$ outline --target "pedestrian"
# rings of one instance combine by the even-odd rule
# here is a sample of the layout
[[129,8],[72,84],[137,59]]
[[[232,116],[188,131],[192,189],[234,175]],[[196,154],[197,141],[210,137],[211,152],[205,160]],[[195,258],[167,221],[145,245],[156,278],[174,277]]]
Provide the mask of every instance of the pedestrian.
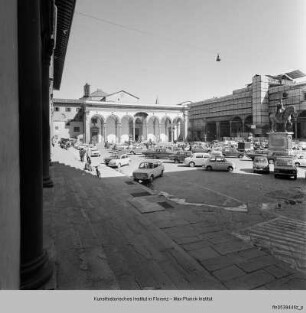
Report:
[[84,149],[81,149],[79,153],[80,155],[80,159],[82,163],[84,161],[85,151]]
[[95,166],[96,170],[96,174],[99,179],[101,174],[98,167],[98,166],[99,165]]
[[87,164],[88,162],[90,166],[91,163],[91,159],[89,155],[87,155]]

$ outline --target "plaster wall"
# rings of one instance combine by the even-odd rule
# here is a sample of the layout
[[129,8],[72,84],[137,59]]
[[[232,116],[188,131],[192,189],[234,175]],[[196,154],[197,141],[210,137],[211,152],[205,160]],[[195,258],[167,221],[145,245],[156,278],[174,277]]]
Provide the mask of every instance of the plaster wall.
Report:
[[2,1],[0,5],[0,44],[1,48],[0,55],[0,93],[1,97],[0,114],[3,118],[0,124],[0,142],[1,146],[0,153],[0,260],[0,289],[19,289],[20,247],[20,193],[19,186],[20,182],[19,169],[19,116],[18,85],[17,22],[17,0]]

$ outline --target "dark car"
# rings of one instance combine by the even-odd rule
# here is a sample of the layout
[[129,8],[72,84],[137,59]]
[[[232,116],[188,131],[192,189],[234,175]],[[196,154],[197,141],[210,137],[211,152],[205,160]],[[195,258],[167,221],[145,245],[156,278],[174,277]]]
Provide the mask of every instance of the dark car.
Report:
[[191,151],[177,151],[176,153],[169,155],[169,159],[174,161],[174,163],[181,163],[185,161],[183,160],[187,157],[189,157],[193,154],[192,153]]
[[170,155],[174,153],[170,150],[162,148],[159,149],[151,150],[144,151],[142,154],[146,157],[156,159],[162,159],[169,158]]
[[252,159],[253,160],[254,160],[256,156],[266,156],[266,158],[268,154],[268,150],[257,150],[253,151],[250,151],[246,153],[246,156]]
[[295,181],[297,178],[297,168],[294,161],[294,158],[290,157],[286,156],[288,157],[280,157],[276,158],[274,166],[274,177],[276,178],[281,176],[290,177],[292,177]]
[[233,148],[226,148],[222,149],[222,152],[223,156],[228,157],[235,157],[242,158],[244,156],[244,152],[238,151],[237,149]]
[[280,157],[287,157],[289,156],[287,152],[285,151],[269,151],[268,155],[267,156],[269,163],[271,164],[275,163],[276,159]]
[[253,163],[253,172],[256,173],[268,173],[270,172],[269,168],[269,164],[268,160],[266,156],[262,155],[263,156],[255,156]]

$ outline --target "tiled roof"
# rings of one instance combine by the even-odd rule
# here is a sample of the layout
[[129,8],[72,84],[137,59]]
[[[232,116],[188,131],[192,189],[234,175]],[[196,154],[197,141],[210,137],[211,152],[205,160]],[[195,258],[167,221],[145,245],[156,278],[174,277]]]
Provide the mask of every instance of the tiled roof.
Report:
[[101,97],[101,98],[108,95],[109,94],[105,93],[102,89],[97,89],[97,90],[91,93],[90,96],[91,97]]

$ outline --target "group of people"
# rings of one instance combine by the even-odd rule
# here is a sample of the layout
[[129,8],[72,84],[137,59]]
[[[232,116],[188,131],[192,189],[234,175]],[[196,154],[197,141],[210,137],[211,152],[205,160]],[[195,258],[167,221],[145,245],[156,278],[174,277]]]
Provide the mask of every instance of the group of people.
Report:
[[[85,155],[87,154],[86,158],[86,162],[84,168],[85,172],[86,171],[92,172],[93,169],[91,163],[91,159],[88,153],[85,149],[80,149],[79,153],[81,162],[84,162]],[[95,166],[96,171],[96,175],[99,179],[101,175],[98,165]]]

